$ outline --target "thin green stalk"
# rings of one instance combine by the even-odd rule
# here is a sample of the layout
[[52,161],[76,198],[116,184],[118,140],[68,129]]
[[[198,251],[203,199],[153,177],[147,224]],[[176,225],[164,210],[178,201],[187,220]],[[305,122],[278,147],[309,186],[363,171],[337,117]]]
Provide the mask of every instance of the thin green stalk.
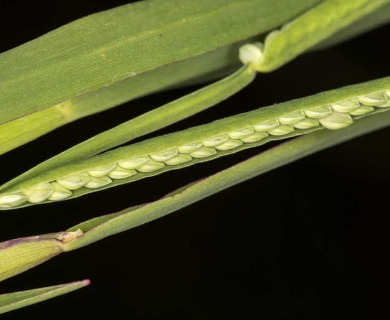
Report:
[[377,10],[389,2],[388,0],[356,0],[352,1],[338,0],[328,0],[316,6],[289,23],[285,25],[279,30],[271,32],[266,38],[264,45],[263,59],[256,65],[256,69],[261,72],[269,72],[278,68],[327,38],[363,17]]

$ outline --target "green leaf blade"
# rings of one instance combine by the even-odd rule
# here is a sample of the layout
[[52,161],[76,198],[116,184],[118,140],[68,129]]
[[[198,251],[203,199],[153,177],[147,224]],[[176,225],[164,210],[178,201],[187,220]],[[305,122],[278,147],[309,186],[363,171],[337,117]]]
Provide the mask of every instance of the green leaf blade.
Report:
[[[276,8],[272,0],[239,1],[229,0],[208,1],[202,0],[196,2],[175,0],[165,1],[150,0],[135,3],[92,15],[64,26],[26,44],[0,55],[0,68],[2,72],[0,76],[0,103],[2,110],[0,117],[1,123],[38,111],[124,80],[130,78],[136,82],[139,75],[163,66],[220,49],[269,30],[290,19],[320,1],[316,0],[281,0]],[[259,14],[265,15],[263,19],[258,18]]]
[[5,294],[0,295],[0,314],[1,314],[21,308],[44,301],[62,295],[66,294],[84,287],[90,284],[90,280],[79,281],[70,283],[36,289]]

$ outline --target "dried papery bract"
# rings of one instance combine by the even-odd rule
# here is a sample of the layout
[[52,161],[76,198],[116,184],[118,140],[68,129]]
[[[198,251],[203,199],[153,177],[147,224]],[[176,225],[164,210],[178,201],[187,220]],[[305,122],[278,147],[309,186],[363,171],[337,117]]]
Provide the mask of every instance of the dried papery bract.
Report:
[[42,263],[63,252],[63,245],[83,235],[80,229],[72,232],[65,232],[57,234],[53,234],[15,239],[0,243],[0,282],[34,267]]

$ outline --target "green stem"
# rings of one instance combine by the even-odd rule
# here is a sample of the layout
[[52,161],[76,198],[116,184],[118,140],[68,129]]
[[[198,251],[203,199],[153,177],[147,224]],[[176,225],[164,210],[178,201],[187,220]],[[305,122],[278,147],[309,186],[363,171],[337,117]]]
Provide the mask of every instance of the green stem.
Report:
[[351,1],[339,0],[327,0],[311,9],[306,12],[291,22],[286,24],[279,30],[271,32],[266,38],[264,46],[264,54],[263,59],[256,67],[257,70],[263,72],[269,72],[276,69],[295,58],[302,53],[363,17],[373,12],[388,2],[388,0],[355,0]]

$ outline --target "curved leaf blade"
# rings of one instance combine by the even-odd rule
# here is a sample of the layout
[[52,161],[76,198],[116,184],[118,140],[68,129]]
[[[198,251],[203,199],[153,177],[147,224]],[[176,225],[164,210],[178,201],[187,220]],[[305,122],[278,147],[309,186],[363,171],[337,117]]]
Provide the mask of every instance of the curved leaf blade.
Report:
[[5,294],[0,295],[0,314],[1,314],[21,308],[44,301],[62,295],[66,294],[84,287],[90,284],[90,280],[79,281],[70,283],[36,289]]
[[[319,2],[321,0],[280,0],[276,6],[274,0],[217,0],[213,1],[203,0],[195,1],[172,0],[168,1],[150,0],[126,5],[85,17],[46,34],[35,40],[0,55],[1,82],[0,93],[0,103],[2,110],[0,117],[1,123],[41,110],[128,79],[136,82],[140,75],[158,68],[217,50],[262,33],[276,27]],[[265,17],[259,20],[259,15]]]

